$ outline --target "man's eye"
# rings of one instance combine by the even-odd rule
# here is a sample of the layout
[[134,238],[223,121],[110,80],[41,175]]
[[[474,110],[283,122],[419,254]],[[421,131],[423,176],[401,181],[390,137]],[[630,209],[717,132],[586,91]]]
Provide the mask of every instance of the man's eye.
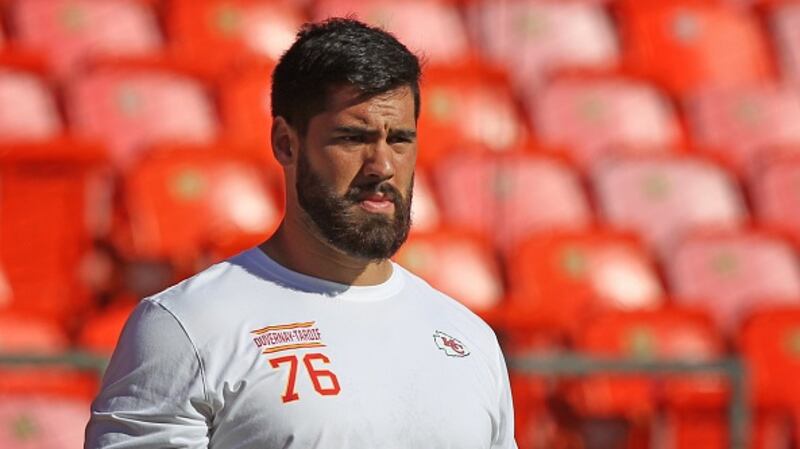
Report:
[[388,139],[388,143],[392,144],[397,143],[412,143],[413,141],[414,140],[409,137],[403,137],[397,136],[399,137],[391,137]]
[[365,140],[364,136],[360,135],[343,135],[336,138],[337,141],[347,143],[363,143]]

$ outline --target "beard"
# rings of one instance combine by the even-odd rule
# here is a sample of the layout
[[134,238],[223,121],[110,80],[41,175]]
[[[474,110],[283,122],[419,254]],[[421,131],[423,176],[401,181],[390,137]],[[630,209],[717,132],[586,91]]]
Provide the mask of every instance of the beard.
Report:
[[[381,260],[391,258],[407,239],[411,224],[411,207],[413,184],[413,177],[405,196],[389,183],[382,181],[351,186],[344,195],[340,196],[311,169],[305,151],[301,149],[298,159],[297,173],[295,185],[299,203],[308,215],[325,240],[334,247],[350,256],[372,260]],[[394,213],[390,216],[383,214],[366,212],[358,205],[368,194],[381,193],[394,204]]]

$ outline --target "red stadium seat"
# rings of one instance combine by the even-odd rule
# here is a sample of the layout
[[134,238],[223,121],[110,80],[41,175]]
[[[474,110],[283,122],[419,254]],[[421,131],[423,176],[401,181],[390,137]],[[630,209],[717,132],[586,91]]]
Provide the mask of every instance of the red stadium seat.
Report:
[[[7,313],[0,313],[0,354],[14,353],[19,354],[57,354],[69,348],[69,339],[63,329],[52,322],[42,320],[36,317],[20,313]],[[2,370],[0,370],[0,376],[2,376]]]
[[786,87],[768,86],[706,89],[691,96],[687,104],[688,116],[695,142],[699,147],[721,157],[734,167],[743,172],[756,166],[771,154],[790,148],[800,147],[800,91]]
[[0,65],[0,142],[19,141],[36,141],[52,139],[62,133],[62,122],[54,95],[49,86],[39,75],[29,71],[20,70]]
[[458,9],[454,5],[443,2],[420,0],[407,0],[403,2],[397,2],[390,0],[373,0],[369,1],[353,0],[318,0],[315,5],[313,15],[316,20],[334,16],[344,16],[351,14],[370,24],[380,26],[394,34],[413,51],[419,54],[432,63],[441,64],[455,63],[467,59],[471,56],[468,38],[460,17]]
[[565,164],[555,159],[523,154],[509,155],[466,154],[453,156],[439,163],[435,172],[438,195],[445,219],[452,224],[482,233],[492,240],[501,250],[509,250],[533,233],[546,232],[556,229],[580,229],[589,226],[592,221],[592,215],[578,176]]
[[721,329],[728,332],[733,332],[747,315],[759,309],[777,304],[800,304],[800,273],[795,254],[790,246],[782,240],[758,233],[717,233],[706,235],[697,235],[687,239],[678,245],[668,261],[667,268],[671,290],[677,301],[705,308],[711,312]]
[[421,95],[423,99],[418,129],[421,148],[418,154],[418,164],[431,168],[440,160],[449,154],[469,151],[488,152],[508,152],[520,148],[525,142],[525,127],[504,74],[481,68],[456,66],[451,69],[430,69],[425,72]]
[[751,183],[751,192],[756,216],[761,226],[781,232],[792,238],[795,242],[800,243],[800,195],[798,195],[798,186],[800,186],[800,159],[796,158],[789,159],[776,159],[766,164],[753,179]]
[[791,81],[795,84],[800,83],[800,4],[791,2],[787,2],[775,8],[771,16],[771,22],[775,35],[778,52],[777,57],[783,74],[786,79]]
[[[39,366],[27,365],[3,366],[0,370],[0,448],[60,448],[67,449],[80,447],[83,437],[83,429],[89,416],[90,402],[99,385],[97,373],[80,371],[60,364]],[[64,334],[49,325],[21,315],[11,316],[3,315],[0,319],[0,352],[5,354],[38,355],[53,356],[67,349],[68,342]]]
[[276,61],[294,40],[296,34],[305,19],[298,9],[284,2],[272,0],[205,0],[200,2],[193,0],[176,0],[168,4],[167,24],[172,40],[171,44],[180,54],[188,58],[205,60],[208,64],[231,65],[253,56]]
[[98,69],[74,82],[69,92],[68,112],[75,132],[83,138],[99,140],[107,144],[117,165],[126,166],[134,161],[153,144],[213,144],[219,137],[219,120],[210,93],[200,80],[174,71],[107,67]]
[[425,279],[435,287],[456,299],[491,322],[496,322],[499,308],[502,304],[504,293],[500,269],[491,247],[485,240],[468,233],[442,231],[428,234],[419,233],[411,236],[395,257],[396,261],[410,271]]
[[609,160],[595,171],[593,181],[603,219],[615,227],[636,232],[657,251],[663,252],[689,231],[705,228],[735,228],[744,224],[747,218],[744,202],[731,177],[720,168],[702,159],[685,157],[656,158],[632,158]]
[[272,124],[271,103],[271,76],[273,68],[272,64],[262,62],[243,65],[231,75],[224,75],[217,79],[216,97],[222,126],[220,130],[221,138],[228,146],[233,147],[238,151],[259,159],[273,172],[280,173],[282,169],[272,154],[270,137]]
[[116,346],[117,342],[125,323],[136,305],[136,301],[126,301],[113,305],[105,310],[87,318],[78,337],[78,344],[80,349],[107,356],[111,356]]
[[[708,362],[724,356],[724,346],[711,321],[706,315],[696,310],[672,309],[668,308],[654,311],[624,312],[610,313],[599,317],[587,324],[579,339],[577,349],[591,355],[604,358],[620,358],[644,361],[659,360],[693,362]],[[632,417],[652,415],[661,402],[680,408],[722,408],[726,386],[719,374],[709,373],[703,375],[669,374],[661,379],[640,375],[596,375],[580,384],[580,407],[589,415],[611,415],[620,414]]]
[[100,2],[89,0],[17,0],[11,10],[16,33],[16,40],[21,47],[45,53],[54,71],[60,76],[71,75],[90,59],[95,57],[116,56],[140,56],[159,52],[163,44],[155,12],[145,2],[133,0],[113,0]]
[[798,346],[800,339],[800,308],[794,306],[786,308],[776,308],[757,312],[746,322],[740,333],[739,348],[748,368],[749,391],[755,411],[755,448],[764,449],[789,446],[792,440],[797,438],[797,425],[800,418],[800,389],[797,380],[800,373],[800,354]]
[[415,174],[412,207],[411,205],[412,223],[411,232],[431,233],[437,230],[442,224],[442,214],[434,193],[430,177],[424,170],[417,168]]
[[688,0],[671,2],[633,2],[623,9],[620,25],[624,43],[626,63],[633,72],[649,77],[677,93],[685,93],[697,88],[712,86],[733,86],[768,80],[773,74],[766,40],[755,17],[729,6]]
[[75,449],[83,446],[85,425],[89,418],[90,400],[83,399],[56,398],[44,396],[32,397],[20,395],[15,395],[0,398],[0,447],[12,449]]
[[756,404],[760,407],[800,411],[800,384],[796,381],[800,375],[800,308],[794,306],[763,310],[754,314],[745,322],[740,334],[739,349],[747,362],[750,370],[751,391]]
[[467,10],[471,31],[482,52],[490,60],[505,66],[509,71],[517,88],[524,91],[541,86],[549,75],[563,70],[581,68],[608,70],[615,67],[619,60],[616,38],[612,22],[601,6],[583,2],[540,1],[536,0],[510,1],[483,0],[475,2]]
[[155,151],[127,174],[124,190],[124,206],[130,218],[130,251],[132,256],[148,259],[166,259],[180,263],[193,260],[202,255],[202,251],[210,251],[214,257],[230,256],[262,241],[277,225],[281,208],[275,194],[275,180],[269,176],[257,160],[235,155],[223,148],[190,149]]
[[103,236],[109,221],[111,189],[108,174],[102,165],[103,155],[99,150],[94,155],[90,148],[79,144],[54,143],[21,145],[17,144],[0,146],[0,225],[0,256],[12,294],[11,301],[1,306],[0,310],[6,310],[52,320],[70,329],[90,304],[90,294],[80,275],[82,263],[91,250],[93,240]]
[[672,151],[681,146],[681,132],[677,117],[671,106],[662,93],[647,84],[632,80],[618,79],[566,79],[556,80],[541,92],[533,95],[530,100],[531,120],[544,147],[564,151],[583,168],[590,168],[592,164],[607,154],[617,152],[663,153]]
[[530,318],[539,326],[550,327],[573,335],[597,314],[606,310],[636,310],[657,308],[663,304],[664,293],[652,259],[635,238],[612,231],[585,231],[547,234],[526,240],[516,245],[507,262],[508,279],[515,310],[514,319],[524,324]]

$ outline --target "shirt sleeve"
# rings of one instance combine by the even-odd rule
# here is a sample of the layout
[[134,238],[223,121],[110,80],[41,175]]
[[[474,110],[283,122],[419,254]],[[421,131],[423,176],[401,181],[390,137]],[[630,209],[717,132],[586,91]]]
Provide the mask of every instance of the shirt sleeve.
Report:
[[92,404],[91,417],[86,429],[85,449],[172,448],[207,448],[208,442],[209,424],[212,420],[204,379],[203,367],[196,349],[178,320],[158,303],[145,299],[137,307],[126,324],[105,374],[100,392]]
[[498,348],[499,380],[499,428],[495,438],[490,449],[517,449],[517,445],[514,438],[514,417],[513,404],[507,368],[502,352]]

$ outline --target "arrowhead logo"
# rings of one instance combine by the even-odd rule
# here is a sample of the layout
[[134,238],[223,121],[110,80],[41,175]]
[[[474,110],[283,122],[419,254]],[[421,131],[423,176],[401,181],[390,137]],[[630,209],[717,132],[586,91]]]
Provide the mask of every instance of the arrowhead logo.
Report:
[[463,343],[457,339],[441,331],[437,330],[433,335],[434,341],[437,347],[445,352],[448,356],[457,357],[467,357],[470,353]]

